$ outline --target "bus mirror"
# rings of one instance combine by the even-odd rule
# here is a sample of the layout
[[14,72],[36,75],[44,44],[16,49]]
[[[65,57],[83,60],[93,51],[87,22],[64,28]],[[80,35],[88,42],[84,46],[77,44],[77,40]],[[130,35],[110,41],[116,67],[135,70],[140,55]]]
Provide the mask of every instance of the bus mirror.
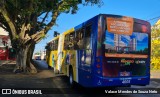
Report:
[[59,35],[61,34],[56,31],[54,31],[54,37],[58,36]]
[[45,46],[45,49],[48,49],[48,46]]

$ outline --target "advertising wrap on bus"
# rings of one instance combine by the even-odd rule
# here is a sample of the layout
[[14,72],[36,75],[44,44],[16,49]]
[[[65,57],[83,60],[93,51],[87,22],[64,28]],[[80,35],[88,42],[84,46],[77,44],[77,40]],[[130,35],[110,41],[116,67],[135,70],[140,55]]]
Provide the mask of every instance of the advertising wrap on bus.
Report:
[[137,19],[126,17],[117,18],[111,17],[106,17],[106,26],[105,35],[103,43],[105,48],[104,50],[104,54],[105,58],[103,62],[103,76],[110,77],[116,77],[121,76],[125,77],[136,76],[145,76],[147,71],[147,60],[149,55],[149,51],[148,47],[149,41],[148,29],[147,25],[145,25],[144,21],[138,21]]

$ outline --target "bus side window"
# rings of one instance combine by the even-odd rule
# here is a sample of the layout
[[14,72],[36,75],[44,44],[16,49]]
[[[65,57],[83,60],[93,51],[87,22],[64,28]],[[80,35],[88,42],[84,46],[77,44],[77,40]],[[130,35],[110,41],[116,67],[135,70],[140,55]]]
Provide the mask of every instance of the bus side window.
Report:
[[56,49],[56,41],[55,39],[52,43],[52,50],[55,51]]
[[54,46],[55,50],[58,50],[58,39],[55,40],[55,46],[54,44],[55,48]]
[[65,50],[69,50],[69,35],[65,35],[65,37],[64,48]]
[[49,49],[50,51],[53,50],[53,43],[51,41],[49,44]]
[[66,50],[66,49],[67,37],[66,39],[67,36],[65,34],[64,43],[64,50]]
[[75,32],[71,32],[73,33],[70,33],[69,38],[69,49],[72,50],[74,49],[74,42],[75,36]]
[[77,42],[79,49],[83,50],[81,49],[84,49],[84,45],[85,43],[84,38],[84,34],[85,30],[84,29],[80,29],[78,33],[77,33],[79,38],[78,39],[78,44]]
[[53,41],[52,44],[52,49],[54,52],[55,48],[55,41]]
[[80,49],[79,46],[80,37],[80,33],[81,29],[80,29],[75,32],[74,47],[74,50],[76,50]]
[[90,49],[90,45],[91,35],[92,30],[91,27],[93,26],[89,25],[87,27],[86,25],[85,34],[84,43],[85,41],[84,45],[84,49]]

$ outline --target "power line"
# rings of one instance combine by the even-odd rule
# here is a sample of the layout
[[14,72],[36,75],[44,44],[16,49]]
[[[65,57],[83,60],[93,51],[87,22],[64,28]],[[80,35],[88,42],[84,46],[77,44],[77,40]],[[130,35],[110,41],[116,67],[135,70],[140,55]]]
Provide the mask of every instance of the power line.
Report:
[[149,21],[153,20],[159,18],[160,18],[160,16],[159,16],[146,20]]

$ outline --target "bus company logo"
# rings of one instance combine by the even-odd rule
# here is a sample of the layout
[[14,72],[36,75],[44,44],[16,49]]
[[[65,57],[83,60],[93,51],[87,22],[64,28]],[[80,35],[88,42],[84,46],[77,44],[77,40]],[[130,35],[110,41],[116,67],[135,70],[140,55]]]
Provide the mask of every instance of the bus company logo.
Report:
[[11,89],[2,89],[2,94],[11,94]]
[[125,63],[125,65],[131,65],[129,64],[134,63],[134,60],[129,60],[123,59],[122,58],[121,63]]
[[137,64],[145,64],[145,61],[143,60],[139,61],[141,60],[138,60],[134,62]]

